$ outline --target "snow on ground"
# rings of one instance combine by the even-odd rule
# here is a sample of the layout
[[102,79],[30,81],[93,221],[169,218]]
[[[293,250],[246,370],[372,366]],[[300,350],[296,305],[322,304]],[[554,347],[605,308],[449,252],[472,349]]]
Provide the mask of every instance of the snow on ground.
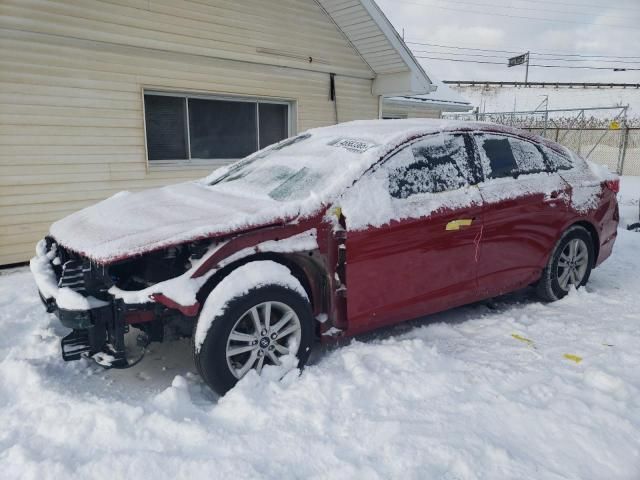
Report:
[[155,345],[140,364],[126,371],[105,370],[87,361],[64,364],[59,355],[59,339],[67,331],[41,309],[30,273],[25,268],[0,274],[0,468],[2,479],[119,478],[263,478],[568,479],[639,479],[640,471],[640,234],[621,230],[613,256],[593,273],[589,287],[553,304],[540,304],[529,290],[436,315],[372,334],[338,347],[321,349],[300,377],[291,371],[280,383],[270,371],[264,379],[251,374],[221,400],[215,397],[195,375],[188,341]]

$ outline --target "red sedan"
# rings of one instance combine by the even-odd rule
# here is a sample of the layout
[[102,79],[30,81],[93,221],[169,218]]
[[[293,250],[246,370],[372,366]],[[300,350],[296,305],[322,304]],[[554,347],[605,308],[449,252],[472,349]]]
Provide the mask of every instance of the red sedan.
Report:
[[139,330],[143,343],[192,336],[196,365],[206,383],[222,394],[252,369],[260,373],[265,366],[296,362],[303,366],[315,341],[359,333],[534,285],[542,300],[553,301],[586,284],[593,269],[611,254],[618,224],[617,178],[557,144],[518,130],[492,124],[425,120],[362,121],[311,130],[267,148],[197,181],[136,193],[123,192],[54,223],[31,263],[43,302],[72,332],[61,341],[65,361],[91,356],[104,366],[129,367],[124,335],[131,327]]

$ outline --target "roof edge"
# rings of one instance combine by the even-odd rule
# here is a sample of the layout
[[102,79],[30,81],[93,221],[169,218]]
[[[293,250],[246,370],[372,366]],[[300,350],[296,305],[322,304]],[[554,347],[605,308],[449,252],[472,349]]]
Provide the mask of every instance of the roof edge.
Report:
[[418,88],[423,87],[423,91],[415,91],[412,93],[428,93],[436,90],[434,83],[427,74],[386,16],[374,0],[360,0],[360,2],[384,34],[391,44],[399,53],[409,69],[413,78],[417,83]]
[[445,111],[454,111],[465,112],[473,109],[473,105],[469,102],[461,102],[433,99],[423,99],[412,97],[384,97],[384,105],[393,105],[407,107],[433,107]]
[[359,56],[371,70],[374,82],[372,88],[372,94],[381,96],[426,94],[436,90],[435,82],[429,77],[383,12],[374,0],[356,0],[356,4],[349,7],[343,7],[336,10],[341,11],[356,5],[360,6],[371,22],[378,30],[380,35],[384,37],[388,43],[390,51],[395,51],[406,69],[391,71],[378,71],[374,65],[367,58],[368,54],[358,48],[358,39],[353,37],[342,27],[339,19],[332,15],[333,10],[324,3],[331,3],[327,0],[313,0],[325,13]]

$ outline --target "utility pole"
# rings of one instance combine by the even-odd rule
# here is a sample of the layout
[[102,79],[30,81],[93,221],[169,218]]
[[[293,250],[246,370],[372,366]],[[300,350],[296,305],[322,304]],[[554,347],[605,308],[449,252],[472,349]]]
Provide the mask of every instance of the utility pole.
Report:
[[528,51],[526,54],[526,61],[525,80],[525,86],[527,85],[528,81],[529,63],[530,56],[530,52]]

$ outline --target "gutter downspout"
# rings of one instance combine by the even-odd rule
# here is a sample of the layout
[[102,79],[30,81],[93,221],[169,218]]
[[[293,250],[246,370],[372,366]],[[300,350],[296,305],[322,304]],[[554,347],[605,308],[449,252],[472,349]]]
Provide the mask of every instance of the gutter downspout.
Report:
[[335,73],[330,73],[330,83],[329,100],[333,101],[334,107],[335,119],[335,123],[338,124],[339,122],[338,108],[337,99],[336,86],[335,77]]

